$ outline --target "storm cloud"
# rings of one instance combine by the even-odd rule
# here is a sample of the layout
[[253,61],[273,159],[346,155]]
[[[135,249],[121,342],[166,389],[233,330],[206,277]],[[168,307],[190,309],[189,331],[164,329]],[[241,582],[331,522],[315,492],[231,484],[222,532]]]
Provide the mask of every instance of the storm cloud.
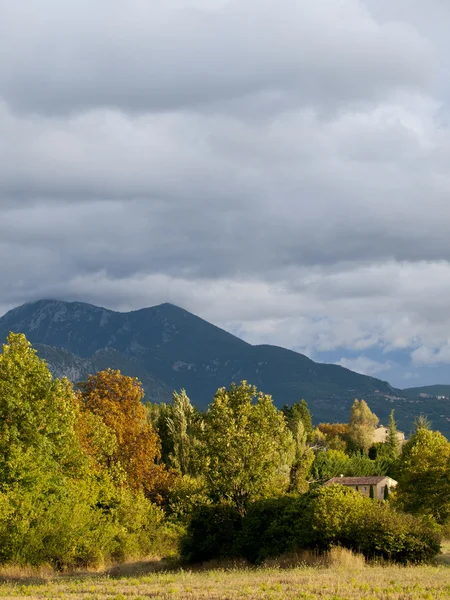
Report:
[[165,2],[103,0],[68,3],[46,0],[37,3],[0,0],[0,314],[13,306],[43,297],[83,300],[123,311],[169,300],[256,343],[276,343],[390,380],[397,385],[441,380],[450,383],[450,246],[448,239],[450,185],[449,84],[445,66],[449,45],[443,24],[450,21],[450,9],[446,1],[378,0],[172,0]]

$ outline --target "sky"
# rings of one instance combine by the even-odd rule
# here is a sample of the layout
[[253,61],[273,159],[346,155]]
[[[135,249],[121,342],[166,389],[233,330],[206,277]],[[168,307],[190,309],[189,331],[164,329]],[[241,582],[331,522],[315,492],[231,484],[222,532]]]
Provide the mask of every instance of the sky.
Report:
[[271,343],[294,349],[318,361],[333,362],[403,387],[450,382],[450,82],[448,73],[450,6],[448,0],[131,0],[62,1],[0,0],[0,315],[15,306],[42,298],[85,301],[116,310],[130,310],[170,301],[254,343]]

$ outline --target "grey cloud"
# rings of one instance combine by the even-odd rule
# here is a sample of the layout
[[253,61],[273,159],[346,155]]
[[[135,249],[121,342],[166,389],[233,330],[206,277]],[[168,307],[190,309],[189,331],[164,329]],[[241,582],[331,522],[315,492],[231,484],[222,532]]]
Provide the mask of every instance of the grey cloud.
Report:
[[[450,293],[450,247],[448,243],[450,136],[445,120],[448,110],[432,81],[444,62],[428,28],[423,32],[417,19],[412,27],[404,13],[395,23],[370,5],[356,0],[196,2],[151,3],[107,1],[68,3],[44,0],[36,5],[0,0],[0,53],[10,53],[0,67],[0,253],[0,310],[41,297],[77,299],[126,310],[169,300],[238,332],[254,343],[274,342],[316,354],[340,347],[358,351],[427,348],[429,364],[450,338],[447,298]],[[355,368],[377,369],[391,364],[383,357],[373,363],[352,363]]]
[[211,3],[207,9],[192,2],[151,3],[134,0],[124,3],[119,0],[82,1],[68,4],[52,0],[25,4],[4,0],[0,5],[1,38],[0,53],[8,58],[0,68],[0,84],[4,98],[12,106],[23,110],[48,114],[77,111],[106,106],[139,111],[164,111],[228,100],[263,91],[290,90],[301,104],[322,105],[356,102],[380,97],[394,88],[420,88],[429,84],[432,50],[413,28],[397,23],[378,24],[357,0],[302,2],[290,0],[245,0]]

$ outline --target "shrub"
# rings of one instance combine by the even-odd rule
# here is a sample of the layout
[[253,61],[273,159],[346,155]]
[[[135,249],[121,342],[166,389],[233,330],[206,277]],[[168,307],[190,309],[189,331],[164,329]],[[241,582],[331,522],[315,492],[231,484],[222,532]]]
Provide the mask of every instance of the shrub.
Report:
[[267,559],[303,550],[309,550],[325,553],[336,545],[362,554],[367,558],[379,557],[402,563],[428,561],[440,551],[440,542],[437,527],[409,515],[396,511],[389,504],[373,500],[349,488],[339,485],[333,485],[320,488],[303,495],[256,502],[250,505],[246,515],[242,517],[228,506],[202,507],[191,521],[183,547],[183,556],[190,560],[204,560],[224,557],[245,558],[254,563],[259,563]]
[[381,557],[385,559],[401,563],[418,563],[430,560],[440,552],[440,535],[439,528],[430,521],[426,521],[398,511],[386,504],[376,502],[365,512],[364,521],[355,526],[353,548],[356,548],[369,558]]
[[143,495],[133,494],[128,490],[117,491],[107,486],[100,487],[96,481],[48,480],[28,489],[15,486],[0,494],[0,563],[12,563],[36,566],[48,564],[59,570],[90,565],[99,565],[110,561],[148,554],[157,546],[162,526],[162,511],[147,500]]
[[189,519],[194,510],[199,506],[209,504],[210,502],[206,490],[205,482],[199,477],[193,477],[188,475],[184,475],[176,480],[176,481],[167,502],[166,512],[170,519],[184,522]]
[[181,543],[181,556],[190,562],[199,562],[219,558],[233,558],[241,555],[238,544],[238,538],[242,525],[242,518],[235,507],[224,504],[200,506],[195,510],[188,526],[186,535]]

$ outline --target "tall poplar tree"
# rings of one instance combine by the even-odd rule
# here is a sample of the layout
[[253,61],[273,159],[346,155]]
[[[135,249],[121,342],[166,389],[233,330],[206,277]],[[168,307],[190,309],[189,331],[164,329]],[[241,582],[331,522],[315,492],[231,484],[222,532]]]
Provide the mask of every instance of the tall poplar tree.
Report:
[[362,400],[355,399],[351,409],[348,434],[349,439],[353,444],[357,448],[367,455],[370,447],[373,444],[374,432],[379,420],[377,416],[372,412],[366,402]]

